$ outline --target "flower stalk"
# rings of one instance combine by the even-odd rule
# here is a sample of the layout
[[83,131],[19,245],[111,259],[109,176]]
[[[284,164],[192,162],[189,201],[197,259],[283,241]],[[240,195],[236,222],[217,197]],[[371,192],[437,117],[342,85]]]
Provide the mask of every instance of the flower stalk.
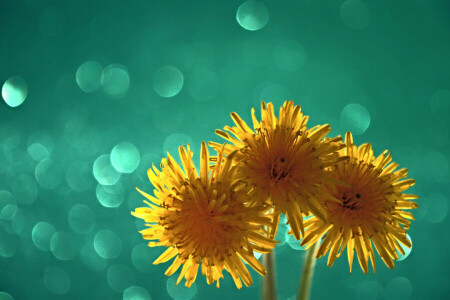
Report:
[[300,288],[297,300],[308,300],[309,298],[314,270],[316,260],[315,256],[319,243],[320,242],[316,242],[313,246],[308,249],[306,256],[300,283]]

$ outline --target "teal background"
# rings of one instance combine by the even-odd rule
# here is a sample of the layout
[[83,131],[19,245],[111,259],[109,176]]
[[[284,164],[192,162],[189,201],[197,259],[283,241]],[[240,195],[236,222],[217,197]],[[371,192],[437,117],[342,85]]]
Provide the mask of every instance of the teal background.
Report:
[[[377,272],[364,275],[355,258],[353,274],[349,274],[346,257],[339,258],[331,269],[326,266],[326,258],[317,260],[311,299],[449,299],[450,265],[447,250],[450,245],[448,207],[449,184],[450,42],[450,2],[445,0],[349,1],[328,0],[314,1],[299,0],[261,1],[266,10],[256,10],[253,16],[261,21],[267,11],[268,23],[259,30],[249,31],[238,24],[236,14],[243,1],[179,1],[121,0],[71,1],[0,0],[0,81],[2,85],[11,77],[20,76],[27,85],[27,97],[20,106],[10,107],[2,100],[0,104],[0,293],[1,299],[133,299],[124,290],[131,286],[141,286],[154,299],[173,299],[167,290],[178,292],[177,300],[191,293],[194,299],[257,299],[261,290],[261,278],[253,271],[254,285],[238,291],[228,275],[219,288],[208,286],[200,273],[193,289],[186,291],[181,285],[175,291],[164,272],[170,263],[155,266],[150,264],[164,249],[146,247],[138,231],[144,225],[129,214],[141,204],[142,197],[133,188],[153,191],[145,173],[153,161],[157,166],[167,150],[176,156],[176,146],[189,142],[197,153],[202,140],[220,141],[213,130],[233,123],[228,113],[235,111],[249,122],[251,106],[259,108],[260,100],[273,101],[277,109],[285,99],[293,99],[310,118],[309,125],[329,123],[333,129],[331,137],[354,129],[356,143],[372,142],[377,155],[387,148],[401,167],[406,167],[418,184],[410,190],[419,195],[419,209],[413,212],[416,218],[409,231],[413,244],[411,254],[390,271],[377,256]],[[104,195],[93,173],[94,162],[101,154],[109,154],[114,146],[123,142],[132,142],[140,152],[139,167],[133,172],[122,176]],[[294,299],[305,253],[284,243],[276,248],[278,299]],[[101,258],[94,249],[95,234],[106,229],[112,231],[112,245],[105,243],[114,258]],[[88,60],[105,67],[103,72],[79,80],[88,83],[88,93],[76,81],[77,69]],[[41,250],[33,240],[33,229],[38,222],[48,222],[60,234],[47,236]],[[181,71],[183,83],[179,92],[174,91],[174,75],[158,78],[158,69],[171,65]],[[70,217],[70,211],[76,204],[84,204],[80,214]],[[161,97],[157,90],[165,87],[172,97]],[[361,105],[344,108],[353,103]]]

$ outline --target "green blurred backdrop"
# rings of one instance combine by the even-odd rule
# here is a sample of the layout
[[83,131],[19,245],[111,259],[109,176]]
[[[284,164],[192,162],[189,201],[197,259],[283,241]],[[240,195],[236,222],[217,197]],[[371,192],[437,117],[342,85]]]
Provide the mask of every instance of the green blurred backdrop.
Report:
[[[309,126],[330,123],[333,136],[351,129],[357,143],[371,142],[377,154],[388,148],[401,167],[407,167],[417,183],[412,190],[420,196],[416,219],[409,232],[413,245],[411,253],[391,271],[377,257],[378,271],[364,275],[357,264],[350,275],[346,258],[339,258],[331,269],[326,266],[326,257],[317,261],[311,299],[449,299],[449,207],[450,49],[450,2],[446,0],[399,0],[395,1],[343,0],[217,1],[92,0],[68,1],[44,0],[0,0],[0,81],[3,99],[0,104],[0,299],[242,299],[258,299],[261,288],[261,278],[253,271],[254,285],[238,291],[228,275],[219,289],[207,285],[202,275],[189,290],[163,274],[168,264],[155,266],[151,263],[164,249],[148,248],[138,232],[144,225],[129,214],[143,201],[134,186],[152,192],[146,173],[152,162],[157,165],[167,150],[175,155],[178,145],[190,143],[196,152],[202,140],[220,141],[213,130],[231,124],[230,112],[235,111],[249,121],[251,107],[259,108],[260,100],[271,101],[278,107],[287,99],[293,99],[310,118]],[[282,243],[276,248],[278,299],[294,299],[305,254],[281,232],[278,236]]]

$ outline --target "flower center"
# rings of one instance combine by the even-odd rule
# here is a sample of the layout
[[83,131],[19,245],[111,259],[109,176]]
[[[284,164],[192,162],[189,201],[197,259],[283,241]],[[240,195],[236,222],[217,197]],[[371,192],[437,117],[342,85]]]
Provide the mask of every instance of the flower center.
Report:
[[280,181],[287,177],[289,174],[289,169],[285,162],[285,158],[281,157],[279,160],[275,160],[272,164],[270,172],[271,176],[272,179],[276,181]]
[[343,202],[342,201],[342,206],[344,209],[355,210],[360,208],[361,206],[361,195],[358,193],[356,193],[348,191],[348,192],[343,193],[341,198]]

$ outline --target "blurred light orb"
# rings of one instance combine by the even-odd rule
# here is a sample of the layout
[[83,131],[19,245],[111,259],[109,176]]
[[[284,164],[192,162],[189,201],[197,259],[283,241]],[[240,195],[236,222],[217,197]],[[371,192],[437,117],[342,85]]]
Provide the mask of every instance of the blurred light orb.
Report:
[[70,287],[70,280],[69,276],[67,272],[61,268],[54,266],[50,266],[45,270],[44,275],[44,283],[48,290],[53,294],[62,295],[67,293]]
[[50,242],[52,237],[56,232],[55,228],[49,223],[47,222],[39,222],[33,227],[32,232],[32,240],[34,244],[39,250],[44,251],[49,251],[50,249]]
[[78,253],[79,247],[76,240],[74,235],[66,232],[56,232],[52,237],[50,241],[50,249],[54,256],[59,260],[66,261],[74,259]]
[[370,124],[370,115],[367,109],[363,106],[356,103],[352,103],[345,106],[342,110],[340,116],[340,122],[342,130],[352,132],[353,135],[360,135],[364,133],[368,128]]
[[27,96],[28,89],[27,85],[25,81],[21,76],[15,76],[10,78],[3,84],[2,91],[2,96],[5,102],[11,107],[17,107],[23,103]]
[[427,197],[428,207],[428,209],[425,216],[426,220],[431,223],[439,223],[443,221],[446,217],[448,212],[449,203],[448,205],[448,199],[443,195],[440,193],[436,192],[431,194]]
[[104,270],[107,266],[108,264],[108,260],[100,256],[99,255],[96,251],[92,242],[87,242],[81,249],[80,254],[80,258],[83,265],[87,268],[92,271],[97,272]]
[[206,69],[202,69],[195,72],[189,77],[188,86],[188,90],[193,99],[200,102],[204,102],[209,101],[216,97],[218,93],[220,85],[219,79],[215,73],[211,71]]
[[27,205],[32,204],[36,200],[38,193],[38,188],[35,180],[30,176],[26,174],[20,174],[14,181],[12,185],[12,191],[15,197],[19,203]]
[[239,6],[236,15],[236,19],[240,26],[247,30],[251,31],[255,31],[260,29],[264,27],[268,23],[269,15],[268,11],[266,7],[262,2],[250,0],[245,2]]
[[133,286],[136,282],[135,275],[133,269],[126,265],[120,264],[116,264],[108,267],[107,272],[107,281],[111,288],[116,291],[120,292],[124,291],[127,287]]
[[110,154],[103,154],[98,157],[94,162],[93,167],[93,173],[96,180],[102,185],[113,185],[117,183],[120,179],[121,173],[117,172],[115,168],[111,165]]
[[55,161],[51,159],[44,159],[38,163],[35,169],[35,176],[36,180],[40,186],[46,189],[52,190],[56,188],[60,183],[63,176],[63,170],[61,166]]
[[163,152],[165,156],[168,151],[172,157],[176,160],[179,158],[178,155],[178,148],[183,145],[188,146],[186,145],[190,144],[191,151],[195,145],[193,145],[193,141],[191,137],[185,134],[181,133],[174,133],[170,135],[164,140],[163,147]]
[[112,149],[110,157],[111,163],[116,170],[121,173],[131,173],[135,171],[139,164],[140,160],[140,154],[138,149],[132,143],[128,142],[123,142],[118,144]]
[[117,258],[122,251],[122,242],[120,238],[114,231],[108,229],[104,229],[97,232],[94,238],[94,247],[99,256],[103,258],[110,259]]
[[124,199],[124,190],[123,185],[119,182],[115,183],[117,184],[111,185],[104,185],[98,184],[96,190],[96,196],[101,205],[105,207],[110,208],[118,207],[123,203]]
[[175,67],[171,66],[163,66],[156,71],[153,78],[153,86],[157,94],[162,97],[167,98],[172,97],[176,95],[180,92],[182,88],[184,83],[184,79],[183,75],[180,70]]
[[[410,254],[412,250],[412,246],[409,248],[405,246],[401,243],[399,243],[401,247],[404,251],[405,253],[404,255],[400,253],[397,249],[396,251],[398,255],[399,259],[398,257],[397,261],[401,261],[407,258]],[[410,234],[406,234],[407,239],[412,243],[411,239],[409,235]]]
[[14,298],[9,294],[5,292],[0,292],[0,300],[14,300]]
[[0,220],[8,220],[6,221],[12,220],[15,215],[17,211],[17,201],[13,195],[8,191],[4,190],[0,190]]
[[147,290],[139,286],[131,286],[124,290],[123,296],[123,300],[150,300],[152,299],[150,295]]
[[340,12],[341,18],[345,25],[346,25],[350,28],[355,29],[362,29],[368,26],[370,19],[370,11],[368,5],[364,2],[360,0],[347,0],[341,5]]
[[190,300],[194,298],[197,292],[197,287],[195,281],[190,288],[188,288],[183,284],[181,283],[177,285],[175,285],[177,278],[176,276],[170,276],[167,280],[167,290],[172,299],[177,300]]
[[77,233],[84,234],[91,232],[95,225],[95,215],[91,208],[86,205],[78,203],[73,206],[70,210],[68,214],[68,221],[69,225],[73,231]]
[[120,97],[125,95],[129,89],[130,81],[129,73],[126,67],[118,64],[111,64],[106,67],[103,71],[101,77],[101,84],[104,91],[109,95],[115,97]]
[[156,253],[158,253],[155,248],[151,248],[146,245],[148,244],[139,244],[134,247],[131,254],[132,262],[132,263],[137,270],[142,273],[150,273],[154,270],[153,267],[153,262],[157,257]]
[[14,255],[17,248],[17,243],[16,243],[11,235],[0,232],[0,257],[9,258],[13,256]]
[[305,50],[302,45],[298,42],[294,40],[287,40],[278,44],[274,52],[274,56],[275,62],[279,68],[283,70],[292,72],[297,71],[305,64],[306,59],[306,55]]
[[289,90],[285,87],[279,84],[275,83],[270,83],[262,89],[260,93],[259,98],[257,101],[257,107],[261,107],[261,101],[270,102],[274,103],[273,104],[275,108],[276,107],[282,106],[285,101],[291,99],[291,94]]
[[39,20],[39,28],[42,34],[46,37],[54,37],[62,33],[64,29],[65,24],[65,20],[64,13],[60,8],[56,7],[49,7],[41,13]]
[[46,159],[50,157],[50,153],[46,147],[40,143],[34,143],[29,146],[28,145],[27,151],[31,158],[36,161],[40,161]]
[[91,93],[97,90],[101,87],[102,83],[102,78],[103,66],[99,63],[95,61],[87,61],[79,66],[76,73],[76,81],[81,90],[86,93]]
[[396,277],[388,282],[385,287],[384,290],[384,295],[385,299],[411,299],[413,287],[409,279],[405,277]]
[[92,186],[94,181],[92,176],[91,169],[89,163],[82,161],[75,161],[70,164],[66,170],[65,177],[66,181],[70,188],[78,192],[82,192],[88,190]]

